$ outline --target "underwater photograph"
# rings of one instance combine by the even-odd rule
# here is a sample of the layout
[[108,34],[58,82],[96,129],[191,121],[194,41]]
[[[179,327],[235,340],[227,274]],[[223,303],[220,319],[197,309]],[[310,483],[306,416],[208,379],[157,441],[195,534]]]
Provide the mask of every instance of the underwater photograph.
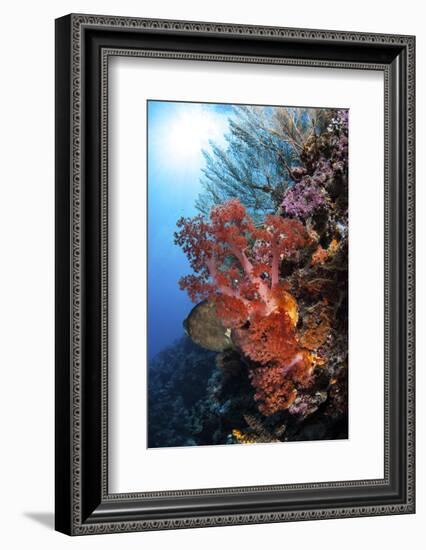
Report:
[[348,163],[349,113],[347,109],[148,100],[147,109],[148,286],[147,290],[148,388],[148,448],[348,439]]

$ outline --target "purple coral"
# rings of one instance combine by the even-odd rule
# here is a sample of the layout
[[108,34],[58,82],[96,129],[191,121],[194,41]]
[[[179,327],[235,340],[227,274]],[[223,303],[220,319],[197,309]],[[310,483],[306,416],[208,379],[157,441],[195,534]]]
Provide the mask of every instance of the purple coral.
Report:
[[[339,110],[337,113],[337,117],[332,119],[332,121],[328,128],[328,132],[335,135],[333,146],[332,160],[334,161],[333,168],[336,171],[343,171],[343,170],[347,164],[348,148],[348,118],[349,114],[347,110]],[[337,170],[335,165],[337,162]]]
[[294,182],[293,186],[286,190],[281,206],[285,215],[297,217],[303,221],[324,205],[329,198],[330,184],[343,181],[347,172],[348,144],[348,110],[338,110],[328,126],[322,138],[315,141],[316,144],[320,143],[322,150],[317,157],[317,147],[310,145],[305,147],[302,160],[306,166],[298,166],[290,169],[290,175]]
[[319,186],[314,183],[310,177],[306,177],[287,190],[282,203],[282,207],[287,215],[294,216],[305,219],[311,215],[319,208],[325,204],[325,196],[324,192]]
[[289,412],[293,415],[297,415],[301,418],[305,418],[309,416],[315,412],[321,404],[327,400],[327,393],[323,391],[318,391],[314,394],[299,394],[295,399],[291,406],[290,405]]
[[349,112],[347,109],[343,109],[338,111],[338,118],[341,124],[342,129],[347,133],[348,129],[349,117]]

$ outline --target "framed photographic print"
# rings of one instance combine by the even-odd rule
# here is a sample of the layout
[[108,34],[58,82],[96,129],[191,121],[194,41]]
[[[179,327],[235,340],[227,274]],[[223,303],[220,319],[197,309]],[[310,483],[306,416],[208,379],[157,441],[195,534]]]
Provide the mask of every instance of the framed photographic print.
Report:
[[72,14],[56,20],[56,530],[75,535],[410,513],[414,512],[414,142],[415,135],[414,37]]

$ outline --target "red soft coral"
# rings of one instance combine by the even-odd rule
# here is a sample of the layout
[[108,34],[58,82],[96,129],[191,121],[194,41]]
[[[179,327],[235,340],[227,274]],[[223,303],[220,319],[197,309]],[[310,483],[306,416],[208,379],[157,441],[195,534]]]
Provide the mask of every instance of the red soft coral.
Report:
[[302,247],[306,242],[306,235],[305,228],[298,220],[285,218],[274,215],[268,215],[265,219],[265,224],[263,229],[258,230],[257,237],[259,244],[257,250],[259,255],[265,259],[266,257],[270,263],[271,285],[273,289],[279,282],[279,270],[282,260],[286,257],[292,256],[297,249]]
[[288,409],[294,401],[297,395],[297,391],[293,382],[290,378],[283,377],[281,367],[259,367],[252,370],[250,374],[252,385],[256,388],[255,398],[259,403],[259,411],[266,416],[268,416],[280,411]]
[[250,323],[248,327],[235,331],[234,340],[247,356],[253,361],[258,362],[264,365],[269,365],[285,367],[289,364],[299,351],[299,346],[295,336],[293,324],[289,315],[284,310],[277,310],[267,316],[255,315],[250,319]]
[[217,314],[227,327],[232,328],[237,328],[244,324],[248,318],[248,310],[244,301],[234,296],[221,295],[215,297],[216,309]]
[[267,299],[268,287],[260,276],[255,274],[252,263],[247,255],[249,247],[249,240],[256,230],[252,220],[238,200],[231,200],[225,204],[212,209],[209,224],[200,216],[188,219],[182,218],[176,223],[179,229],[175,234],[175,242],[180,246],[186,254],[193,270],[197,275],[182,278],[179,283],[181,288],[186,289],[192,301],[220,296],[237,299],[245,304],[248,308],[260,301]]
[[244,303],[250,317],[252,313],[262,311],[264,315],[268,315],[278,307],[276,290],[279,284],[279,270],[282,259],[291,255],[307,241],[304,228],[300,221],[287,219],[274,215],[267,215],[264,228],[257,228],[242,204],[236,198],[212,209],[209,223],[201,216],[190,218],[182,218],[176,223],[179,229],[175,234],[175,242],[183,249],[195,274],[180,279],[181,288],[186,289],[193,302],[220,295],[235,298]]
[[179,229],[175,234],[175,242],[182,247],[195,274],[184,277],[180,280],[180,287],[186,290],[193,301],[209,299],[216,303],[216,311],[225,326],[233,329],[233,339],[247,358],[261,366],[252,370],[251,381],[255,388],[260,410],[267,414],[288,408],[292,402],[297,384],[308,382],[311,372],[311,366],[295,335],[295,326],[297,322],[297,303],[280,281],[280,266],[284,257],[290,257],[307,242],[305,229],[299,221],[274,215],[267,215],[263,228],[257,228],[241,203],[235,199],[212,209],[209,222],[200,216],[190,219],[181,218],[177,224]]
[[307,351],[301,348],[296,338],[292,319],[285,310],[278,310],[265,317],[258,316],[251,319],[249,327],[234,331],[233,339],[247,357],[264,366],[251,369],[250,374],[251,383],[256,390],[255,398],[259,403],[259,410],[265,415],[270,415],[281,410],[287,409],[292,403],[297,393],[297,386],[305,386],[310,383],[313,366],[310,355]]

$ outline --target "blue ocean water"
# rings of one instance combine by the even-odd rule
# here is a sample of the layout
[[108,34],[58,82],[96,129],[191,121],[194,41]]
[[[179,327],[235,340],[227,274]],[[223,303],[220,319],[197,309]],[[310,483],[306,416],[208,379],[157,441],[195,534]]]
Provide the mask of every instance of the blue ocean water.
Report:
[[228,128],[228,117],[233,107],[226,105],[149,100],[147,108],[148,132],[148,358],[153,357],[184,334],[182,322],[187,316],[193,306],[186,293],[180,290],[178,284],[179,278],[191,272],[187,259],[180,248],[174,244],[174,233],[176,229],[176,221],[182,216],[188,217],[198,214],[194,203],[201,190],[200,179],[204,162],[202,150],[209,150],[209,140],[224,144],[224,136]]

